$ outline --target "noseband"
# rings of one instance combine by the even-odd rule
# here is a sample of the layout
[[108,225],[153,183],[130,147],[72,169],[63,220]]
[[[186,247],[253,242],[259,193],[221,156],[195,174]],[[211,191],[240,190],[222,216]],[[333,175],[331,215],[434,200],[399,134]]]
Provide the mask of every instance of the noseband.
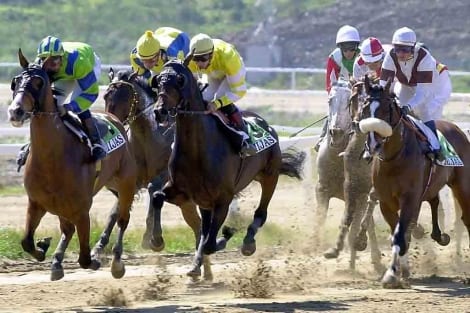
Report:
[[[23,93],[27,92],[30,93],[34,100],[33,109],[29,112],[24,112],[34,114],[43,113],[47,112],[41,112],[41,103],[45,96],[45,86],[49,83],[49,79],[47,73],[39,65],[35,64],[30,64],[27,69],[23,71],[20,77],[21,81],[19,87],[14,91],[13,98],[19,93]],[[42,82],[42,86],[38,89],[34,88],[32,84],[33,78],[40,78]],[[57,113],[56,111],[52,113]]]

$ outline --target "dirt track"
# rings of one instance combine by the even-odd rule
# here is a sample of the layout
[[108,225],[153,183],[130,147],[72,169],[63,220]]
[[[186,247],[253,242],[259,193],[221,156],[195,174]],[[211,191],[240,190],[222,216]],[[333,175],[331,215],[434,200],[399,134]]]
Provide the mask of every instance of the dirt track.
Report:
[[[412,268],[411,287],[397,290],[383,290],[379,281],[380,275],[373,271],[368,252],[360,253],[357,262],[358,271],[354,273],[348,271],[348,252],[344,252],[338,260],[325,260],[319,251],[313,251],[311,238],[305,236],[273,248],[259,243],[258,250],[253,257],[244,257],[236,250],[217,254],[213,259],[214,283],[188,284],[185,274],[191,262],[191,255],[180,256],[156,254],[126,258],[127,274],[121,281],[113,279],[106,265],[97,272],[79,269],[74,261],[77,256],[67,255],[65,266],[65,278],[57,282],[49,282],[49,259],[44,262],[0,260],[0,312],[230,312],[314,312],[318,311],[381,312],[470,312],[470,250],[465,248],[460,259],[455,255],[453,240],[449,247],[439,247],[428,239],[416,241],[412,244],[410,260]],[[302,184],[287,180],[282,180],[271,203],[268,220],[310,235],[314,209],[313,187],[316,180],[308,180]],[[23,228],[26,196],[16,197],[2,197],[2,217],[0,226]],[[96,198],[91,214],[98,220],[103,220],[114,200],[108,192],[101,192]],[[250,216],[259,198],[259,189],[254,185],[248,189],[241,201],[242,212]],[[339,223],[343,205],[342,201],[332,201],[326,226],[334,230]],[[144,226],[145,196],[134,205],[130,227]],[[164,224],[179,224],[183,222],[178,209],[166,204],[163,219]],[[305,99],[281,99],[283,106],[289,105],[293,108],[298,108],[306,103]],[[383,239],[381,243],[383,265],[389,264],[389,244]],[[449,108],[449,113],[455,115],[468,109],[468,103],[457,103]],[[47,214],[40,227],[57,227],[57,218]],[[421,217],[428,233],[430,229],[429,210],[423,209]],[[383,230],[378,236],[386,239],[385,226],[376,211],[379,226]],[[257,103],[274,101],[268,97],[250,99]],[[467,248],[469,240],[465,234],[463,244]],[[452,219],[452,209],[449,214]]]

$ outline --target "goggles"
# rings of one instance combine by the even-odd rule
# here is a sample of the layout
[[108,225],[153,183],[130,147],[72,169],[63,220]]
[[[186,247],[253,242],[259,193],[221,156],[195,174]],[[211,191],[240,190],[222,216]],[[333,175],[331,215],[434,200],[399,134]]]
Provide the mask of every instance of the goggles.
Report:
[[350,42],[351,43],[340,43],[339,46],[340,49],[345,52],[348,51],[356,51],[358,49],[358,45],[359,44]]
[[212,56],[212,54],[205,54],[207,55],[202,55],[194,56],[193,59],[194,62],[206,62],[210,60]]
[[414,47],[412,46],[398,45],[394,45],[394,49],[396,53],[411,53],[413,51]]

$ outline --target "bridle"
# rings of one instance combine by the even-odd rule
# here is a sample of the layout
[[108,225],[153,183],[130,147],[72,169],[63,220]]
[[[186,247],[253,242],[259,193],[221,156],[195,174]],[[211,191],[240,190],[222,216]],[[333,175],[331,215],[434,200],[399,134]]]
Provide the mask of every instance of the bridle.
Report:
[[[35,115],[43,114],[50,115],[54,115],[59,113],[57,111],[51,112],[46,112],[42,111],[41,104],[44,102],[46,85],[49,84],[49,79],[46,71],[41,68],[39,64],[30,64],[27,69],[24,70],[21,75],[17,76],[13,78],[11,87],[13,91],[13,98],[15,98],[17,94],[26,92],[30,94],[34,100],[33,107],[31,111],[24,111],[25,113]],[[42,82],[41,88],[37,89],[33,86],[33,78],[40,78]],[[21,80],[17,89],[16,87],[16,80]]]

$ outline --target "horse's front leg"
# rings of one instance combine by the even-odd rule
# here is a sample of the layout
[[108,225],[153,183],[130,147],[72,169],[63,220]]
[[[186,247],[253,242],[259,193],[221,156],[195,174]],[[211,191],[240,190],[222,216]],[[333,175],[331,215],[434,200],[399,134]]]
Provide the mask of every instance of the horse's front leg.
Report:
[[64,277],[64,271],[62,265],[63,260],[65,252],[72,237],[75,231],[75,226],[71,223],[64,219],[59,217],[60,223],[60,227],[62,235],[54,253],[52,258],[51,273],[51,280],[54,281],[58,280]]
[[34,234],[42,218],[46,212],[40,205],[30,200],[29,201],[27,211],[25,229],[24,235],[21,241],[22,249],[27,252],[33,256],[36,260],[40,261],[44,261],[46,253],[50,245],[50,238],[45,238],[39,241],[35,247],[34,240]]
[[209,235],[209,231],[211,226],[213,211],[211,210],[200,208],[201,220],[201,233],[198,245],[195,254],[192,268],[187,274],[191,279],[196,280],[201,276],[201,270],[200,268],[203,262],[203,254],[204,246],[208,239]]
[[[404,278],[409,278],[409,267],[400,268],[400,257],[404,257],[407,254],[411,237],[411,232],[410,225],[416,225],[420,209],[420,200],[413,195],[403,195],[399,200],[400,215],[392,237],[392,261],[382,280],[382,283],[385,288],[394,288],[401,287],[400,279],[397,273],[401,273]],[[381,203],[381,209],[383,204]]]
[[[148,184],[147,189],[150,200],[148,206],[148,210],[146,220],[146,229],[143,235],[141,244],[144,249],[151,249],[154,251],[158,252],[164,249],[165,245],[162,235],[161,218],[161,207],[155,207],[152,199],[155,192],[162,189],[163,182],[163,175],[166,179],[166,175],[163,174],[156,177]],[[155,244],[151,244],[152,237]]]

